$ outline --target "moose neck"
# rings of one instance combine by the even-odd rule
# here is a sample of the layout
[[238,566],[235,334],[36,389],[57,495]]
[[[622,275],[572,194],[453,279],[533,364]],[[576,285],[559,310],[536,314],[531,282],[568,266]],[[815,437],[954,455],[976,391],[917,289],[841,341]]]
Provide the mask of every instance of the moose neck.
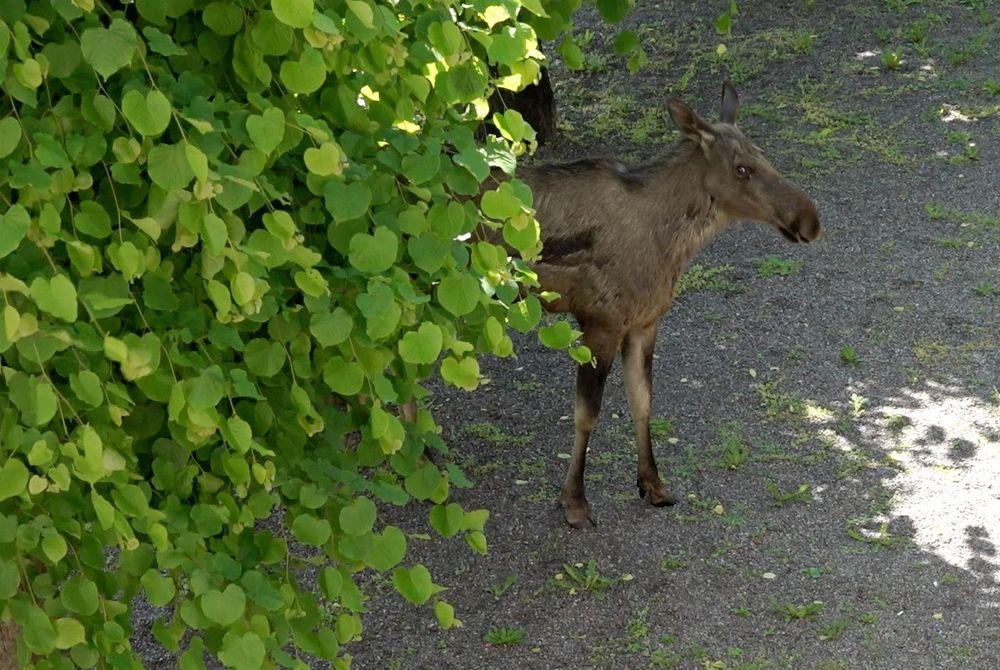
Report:
[[641,181],[636,190],[637,215],[652,234],[661,255],[670,266],[682,267],[708,243],[716,233],[725,226],[726,218],[716,206],[715,199],[706,189],[705,176],[709,166],[700,147],[693,141],[683,141],[674,145],[666,155],[634,171]]

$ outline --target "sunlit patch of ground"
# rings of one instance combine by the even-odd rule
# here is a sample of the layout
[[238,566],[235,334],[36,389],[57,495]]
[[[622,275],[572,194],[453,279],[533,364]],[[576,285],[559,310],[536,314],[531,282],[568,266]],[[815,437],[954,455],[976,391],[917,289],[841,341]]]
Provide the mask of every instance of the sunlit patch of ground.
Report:
[[983,591],[993,605],[1000,606],[1000,453],[1000,407],[956,388],[933,385],[926,390],[908,393],[875,410],[882,416],[870,429],[878,434],[871,437],[884,441],[901,467],[900,473],[885,484],[894,492],[892,516],[909,518],[915,531],[914,540],[920,548],[929,551],[958,568],[969,570],[982,582]]

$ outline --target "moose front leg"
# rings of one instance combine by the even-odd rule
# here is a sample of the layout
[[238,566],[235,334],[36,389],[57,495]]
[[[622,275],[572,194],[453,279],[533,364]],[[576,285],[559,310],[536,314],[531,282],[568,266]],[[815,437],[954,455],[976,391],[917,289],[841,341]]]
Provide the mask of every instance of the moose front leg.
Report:
[[624,375],[628,400],[634,423],[638,458],[638,476],[637,481],[640,497],[646,497],[653,506],[671,505],[677,503],[677,498],[667,492],[666,488],[660,478],[653,454],[649,425],[652,393],[652,357],[656,334],[656,322],[647,326],[635,329],[626,334],[622,347]]
[[590,514],[590,508],[585,496],[584,476],[586,453],[591,434],[597,423],[606,379],[618,349],[619,337],[589,333],[585,330],[583,341],[591,350],[595,365],[585,364],[578,367],[575,399],[574,422],[575,433],[573,451],[560,497],[567,523],[575,528],[581,528],[593,523]]

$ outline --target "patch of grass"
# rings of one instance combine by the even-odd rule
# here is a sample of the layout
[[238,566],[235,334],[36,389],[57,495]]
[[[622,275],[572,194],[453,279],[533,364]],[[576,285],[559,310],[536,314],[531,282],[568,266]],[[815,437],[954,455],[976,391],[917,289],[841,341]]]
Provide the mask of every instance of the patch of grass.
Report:
[[788,276],[796,272],[801,266],[801,262],[792,260],[788,260],[782,259],[776,256],[769,255],[757,263],[757,273],[759,277]]
[[533,436],[529,434],[527,435],[512,435],[507,433],[498,426],[488,422],[478,422],[465,425],[465,432],[491,444],[499,446],[522,446],[530,442]]
[[771,63],[793,59],[799,56],[811,53],[815,45],[816,34],[807,29],[776,28],[752,33],[743,38],[731,39],[726,52],[718,53],[714,47],[701,52],[701,60],[707,61],[711,70],[717,72],[725,68],[734,82],[738,84],[747,82],[763,74]]
[[650,668],[657,670],[668,670],[680,667],[683,660],[683,657],[673,651],[665,649],[657,649],[650,652],[649,658]]
[[947,157],[949,162],[956,165],[961,165],[981,160],[981,153],[979,147],[970,133],[963,131],[953,131],[948,134],[948,141],[961,149],[961,153]]
[[752,613],[750,609],[744,606],[730,608],[730,612],[736,616],[746,618],[750,617]]
[[515,573],[506,578],[503,582],[489,587],[488,592],[497,600],[507,593],[518,581],[518,577]]
[[492,627],[484,636],[484,641],[495,646],[511,646],[521,644],[524,639],[524,630],[517,627]]
[[802,573],[814,580],[818,580],[821,576],[830,572],[830,570],[823,566],[810,566],[802,569]]
[[941,24],[944,20],[939,14],[931,13],[915,21],[905,30],[904,35],[905,39],[912,44],[917,45],[926,45],[930,35],[930,31],[933,26]]
[[638,146],[653,143],[664,144],[674,136],[675,130],[668,122],[660,108],[642,104],[630,95],[619,93],[613,93],[597,97],[589,105],[593,115],[589,125],[594,135],[605,140],[617,138],[623,138]]
[[900,68],[903,62],[903,53],[902,49],[896,48],[891,49],[887,49],[882,53],[881,58],[882,65],[889,70],[896,70]]
[[885,425],[888,430],[893,433],[898,433],[907,427],[913,425],[912,421],[909,417],[902,415],[887,415]]
[[598,570],[596,561],[592,559],[584,563],[580,562],[573,564],[564,564],[562,571],[555,576],[555,581],[558,586],[568,591],[572,596],[580,592],[599,593],[614,585],[617,580],[601,574]]
[[657,417],[650,420],[649,425],[650,435],[653,440],[665,440],[676,435],[676,428],[673,420]]
[[533,379],[531,380],[514,380],[513,385],[516,390],[521,393],[533,393],[541,389],[541,385],[537,380]]
[[926,340],[921,340],[913,345],[913,352],[918,362],[922,365],[929,366],[941,364],[949,358],[952,352],[951,347],[947,344]]
[[845,364],[853,366],[860,365],[861,360],[855,348],[850,345],[846,345],[841,348],[840,355],[841,359]]
[[782,507],[795,502],[806,504],[812,501],[811,492],[811,486],[808,484],[801,484],[793,489],[786,491],[782,491],[773,480],[767,479],[765,482],[765,487],[771,495],[775,506]]
[[793,156],[812,173],[828,173],[840,166],[859,161],[863,152],[871,153],[890,163],[901,165],[911,163],[912,159],[903,154],[895,137],[895,129],[906,121],[902,120],[888,126],[871,115],[855,110],[844,110],[842,84],[830,80],[818,81],[811,77],[803,77],[797,81],[797,89],[772,95],[773,105],[799,113],[799,125],[791,118],[778,133],[779,138],[813,149],[807,152],[792,150]]
[[659,565],[660,569],[666,572],[677,571],[684,569],[690,566],[690,561],[685,558],[683,554],[672,554],[674,555],[669,555],[660,560]]
[[823,641],[832,640],[840,638],[850,625],[850,620],[845,617],[840,617],[817,628],[817,634],[819,639]]
[[945,206],[935,202],[927,202],[924,206],[925,212],[931,220],[947,220],[958,224],[963,227],[968,227],[990,229],[988,228],[1000,229],[1000,216],[992,216],[978,212],[961,210]]
[[948,249],[971,249],[976,248],[980,245],[977,242],[955,237],[944,237],[940,238],[936,238],[935,243],[938,247]]
[[719,436],[720,440],[718,448],[720,455],[717,463],[719,467],[730,469],[736,469],[750,456],[749,448],[744,444],[740,425],[736,422],[728,422],[719,428]]
[[797,422],[805,418],[807,403],[796,395],[781,390],[777,382],[772,381],[757,384],[755,388],[761,403],[765,410],[765,419],[774,421]]
[[675,296],[679,297],[684,294],[703,290],[727,292],[739,292],[741,288],[727,278],[727,274],[733,270],[733,266],[725,265],[709,268],[699,264],[691,264],[678,279],[675,288]]
[[849,521],[846,527],[847,534],[854,540],[879,548],[896,548],[910,543],[910,539],[904,536],[894,534],[889,532],[887,522],[881,523],[876,531],[864,527],[863,523],[856,521]]
[[852,408],[852,412],[855,419],[859,418],[864,412],[869,400],[869,398],[852,392],[851,398]]
[[1000,287],[988,282],[984,282],[976,285],[973,289],[974,294],[980,297],[989,298],[995,298],[1000,297]]
[[606,643],[595,646],[591,651],[591,660],[596,664],[604,664],[610,662],[614,654],[640,654],[648,651],[650,644],[649,639],[648,606],[640,611],[626,622],[624,636],[608,638]]
[[811,601],[813,602],[798,604],[790,602],[785,603],[773,602],[771,608],[772,613],[782,617],[789,621],[806,619],[816,617],[824,608],[824,604],[820,601]]
[[947,61],[950,66],[955,67],[965,64],[982,55],[989,40],[991,33],[987,30],[981,30],[970,40],[964,40],[963,47],[949,51],[947,55]]

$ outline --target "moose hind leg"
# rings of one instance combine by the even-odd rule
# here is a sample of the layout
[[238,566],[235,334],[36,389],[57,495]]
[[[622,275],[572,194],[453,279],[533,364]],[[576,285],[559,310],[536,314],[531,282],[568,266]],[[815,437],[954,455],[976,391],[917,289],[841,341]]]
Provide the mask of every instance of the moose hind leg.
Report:
[[560,498],[567,523],[579,529],[593,523],[585,493],[584,476],[586,453],[591,434],[597,423],[606,379],[616,354],[618,339],[608,342],[606,337],[589,337],[585,330],[584,342],[590,349],[597,365],[585,364],[578,367],[575,399],[574,422],[575,433],[573,450]]
[[656,334],[656,322],[650,325],[630,332],[625,337],[622,349],[623,357],[623,366],[627,396],[635,427],[636,442],[638,454],[638,472],[637,483],[640,496],[646,497],[653,506],[671,505],[677,503],[677,498],[669,493],[660,478],[653,454],[649,425],[651,409],[652,389],[652,357]]

